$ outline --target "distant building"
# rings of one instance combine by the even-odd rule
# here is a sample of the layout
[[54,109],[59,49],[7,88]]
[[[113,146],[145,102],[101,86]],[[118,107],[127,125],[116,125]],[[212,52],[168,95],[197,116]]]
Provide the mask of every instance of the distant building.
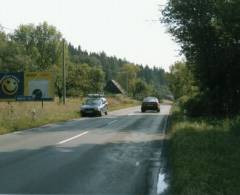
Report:
[[106,88],[105,86],[105,91],[110,92],[108,93],[119,94],[125,94],[125,92],[119,83],[114,80],[109,80],[107,83]]

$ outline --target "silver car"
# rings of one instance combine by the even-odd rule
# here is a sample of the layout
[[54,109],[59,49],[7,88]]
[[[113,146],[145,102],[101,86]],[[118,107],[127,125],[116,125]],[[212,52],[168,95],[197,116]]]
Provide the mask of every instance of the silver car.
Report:
[[86,99],[86,100],[80,108],[80,113],[82,117],[87,116],[101,116],[105,114],[106,116],[108,113],[108,103],[106,99],[107,98],[102,97],[98,98],[90,98],[92,97]]

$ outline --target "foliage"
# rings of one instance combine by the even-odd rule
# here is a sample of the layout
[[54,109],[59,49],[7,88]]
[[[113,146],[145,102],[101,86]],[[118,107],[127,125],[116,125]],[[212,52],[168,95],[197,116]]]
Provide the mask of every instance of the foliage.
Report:
[[186,63],[184,62],[177,62],[172,66],[170,68],[170,72],[167,76],[167,81],[168,79],[170,89],[182,110],[186,110],[188,115],[194,116],[198,116],[199,115],[199,111],[204,112],[202,111],[206,111],[207,107],[202,103],[208,103],[201,101],[205,98],[203,98],[201,93],[200,93],[191,71],[189,69]]
[[[67,96],[77,96],[91,93],[102,92],[105,86],[107,81],[113,79],[118,81],[129,95],[136,98],[141,98],[148,95],[154,95],[159,97],[163,97],[170,93],[167,85],[165,81],[165,73],[163,69],[159,68],[149,68],[148,66],[144,67],[141,65],[133,64],[124,59],[120,59],[114,56],[107,56],[104,52],[96,53],[92,53],[82,50],[80,46],[76,47],[66,41],[65,42],[64,54],[67,73],[66,72],[67,83]],[[7,34],[0,30],[0,71],[4,72],[13,71],[52,71],[54,74],[56,94],[60,98],[62,95],[62,70],[63,48],[63,39],[61,34],[55,27],[44,22],[37,25],[32,24],[20,25],[13,33]]]
[[24,53],[30,57],[33,63],[31,67],[25,67],[25,69],[35,70],[49,70],[53,64],[59,64],[60,60],[59,58],[61,53],[61,33],[57,31],[55,27],[54,26],[50,26],[45,22],[42,24],[38,24],[40,25],[35,26],[31,24],[27,25],[20,25],[20,26],[11,36],[11,40],[24,47]]
[[171,170],[170,182],[171,190],[171,194],[183,195],[187,194],[191,195],[200,194],[210,195],[211,194],[240,194],[240,188],[238,182],[240,178],[239,172],[240,168],[239,160],[240,144],[239,128],[240,128],[239,118],[229,120],[229,119],[199,118],[187,118],[183,119],[182,115],[178,113],[179,109],[174,106],[173,118],[171,124],[169,146],[168,153],[169,151],[169,162]]
[[132,90],[133,97],[135,97],[140,100],[142,100],[142,99],[150,94],[149,91],[150,93],[150,87],[147,85],[148,84],[140,79],[138,79],[134,81],[134,86]]
[[134,65],[135,64],[124,64],[121,68],[118,74],[118,79],[117,79],[120,84],[126,89],[127,94],[132,94],[135,84],[139,70],[139,67]]
[[175,64],[170,67],[170,72],[168,75],[169,86],[175,98],[177,99],[185,95],[189,96],[194,94],[193,93],[198,89],[196,89],[192,74],[191,73],[187,67],[186,63],[184,62],[176,62]]
[[68,91],[67,92],[68,95],[73,96],[85,95],[89,93],[97,93],[102,91],[104,86],[104,73],[101,68],[95,67],[91,67],[87,64],[83,64],[77,65],[70,64],[68,67],[67,87]]
[[[127,92],[128,90],[128,95],[132,96],[139,99],[143,96],[152,95],[156,96],[160,98],[163,98],[168,95],[171,94],[168,88],[166,80],[165,75],[166,74],[163,69],[154,67],[155,68],[150,68],[147,66],[138,65],[130,63],[126,60],[116,58],[115,56],[109,57],[103,52],[99,53],[88,53],[87,51],[83,51],[80,46],[76,48],[69,43],[69,48],[70,58],[72,62],[79,64],[86,63],[92,66],[96,66],[101,67],[105,75],[105,81],[113,79],[118,81]],[[144,94],[142,91],[136,91],[139,87],[135,85],[139,83],[139,79],[147,88],[147,90],[144,90]]]
[[0,69],[3,71],[11,71],[22,70],[23,68],[23,64],[29,64],[31,63],[31,59],[23,53],[24,48],[17,44],[9,40],[8,35],[3,32],[0,32]]
[[240,19],[239,15],[240,11],[240,4],[238,0],[218,0],[220,1],[210,0],[203,1],[195,0],[190,1],[178,0],[169,0],[167,6],[163,12],[164,17],[163,22],[169,25],[169,32],[175,37],[177,42],[181,45],[183,54],[185,54],[187,61],[187,65],[196,80],[201,93],[205,99],[201,99],[199,103],[204,101],[209,103],[206,115],[234,115],[240,112],[240,78],[239,80],[240,62],[239,56],[240,48],[240,39],[239,35],[240,29],[239,23]]

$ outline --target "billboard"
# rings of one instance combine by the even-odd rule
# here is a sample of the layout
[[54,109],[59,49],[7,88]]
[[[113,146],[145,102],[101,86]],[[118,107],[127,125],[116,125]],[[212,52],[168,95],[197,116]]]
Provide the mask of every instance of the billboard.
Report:
[[0,99],[4,101],[8,101],[15,100],[17,96],[22,95],[24,92],[24,73],[22,72],[13,72],[11,73],[0,73]]
[[52,78],[52,73],[48,72],[24,72],[26,73],[20,72],[16,73],[12,72],[14,73],[0,73],[0,100],[7,101],[52,101],[54,98],[54,83]]
[[48,72],[28,72],[24,74],[24,96],[27,97],[32,97],[33,102],[34,101],[41,100],[45,101],[49,101],[53,100],[54,96],[54,84],[52,78],[52,73]]

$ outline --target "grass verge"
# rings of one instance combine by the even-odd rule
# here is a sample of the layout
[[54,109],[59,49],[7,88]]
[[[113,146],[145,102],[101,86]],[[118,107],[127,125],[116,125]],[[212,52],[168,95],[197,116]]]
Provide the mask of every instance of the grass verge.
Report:
[[[83,98],[68,98],[65,105],[60,104],[58,100],[56,100],[53,102],[44,102],[43,109],[41,102],[13,102],[9,103],[0,102],[0,134],[4,134],[20,130],[25,129],[36,127],[50,123],[65,121],[70,119],[79,118],[79,112],[80,106],[83,101]],[[138,102],[129,98],[122,96],[112,96],[107,98],[109,103],[109,110],[115,110],[128,107],[134,106],[139,104]]]
[[240,179],[240,118],[232,119],[224,119],[220,120],[205,118],[183,118],[176,105],[173,114],[170,130],[169,151],[169,160],[171,172],[170,182],[171,186],[171,194],[182,195],[235,195],[240,194],[240,187],[239,183]]

